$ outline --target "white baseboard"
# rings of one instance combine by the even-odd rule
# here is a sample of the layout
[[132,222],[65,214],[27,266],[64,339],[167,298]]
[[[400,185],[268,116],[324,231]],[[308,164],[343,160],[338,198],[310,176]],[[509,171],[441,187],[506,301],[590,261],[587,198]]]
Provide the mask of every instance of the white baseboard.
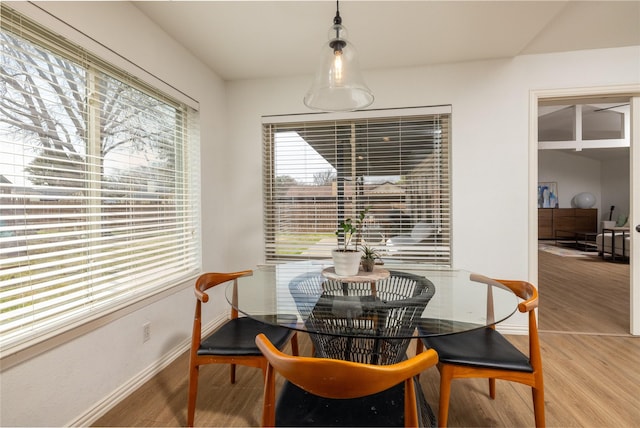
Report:
[[[101,417],[148,381],[158,374],[181,355],[190,348],[191,342],[190,337],[180,343],[146,368],[110,394],[91,408],[74,420],[70,422],[67,426],[90,426]],[[223,314],[205,326],[203,328],[203,336],[208,334],[227,319],[227,314]],[[186,408],[186,396],[185,398],[185,410]]]

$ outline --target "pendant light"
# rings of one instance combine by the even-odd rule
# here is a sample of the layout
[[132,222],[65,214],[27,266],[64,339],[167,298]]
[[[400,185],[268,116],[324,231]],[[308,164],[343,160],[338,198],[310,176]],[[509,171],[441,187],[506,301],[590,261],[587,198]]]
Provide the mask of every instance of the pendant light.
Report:
[[315,77],[314,82],[304,98],[304,104],[313,110],[330,111],[351,111],[364,108],[372,104],[374,97],[370,90],[364,82],[360,72],[355,48],[351,42],[347,40],[347,33],[339,13],[339,4],[336,0],[336,15],[329,30],[329,40],[323,47],[320,67]]

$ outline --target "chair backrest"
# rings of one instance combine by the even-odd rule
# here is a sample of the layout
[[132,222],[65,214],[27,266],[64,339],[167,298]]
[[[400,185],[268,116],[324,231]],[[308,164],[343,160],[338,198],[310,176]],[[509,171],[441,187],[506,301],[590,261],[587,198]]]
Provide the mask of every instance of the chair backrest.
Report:
[[524,302],[518,303],[518,310],[523,313],[528,312],[530,313],[530,321],[532,316],[535,321],[535,313],[534,309],[538,307],[538,293],[536,287],[526,281],[516,280],[492,279],[482,275],[474,273],[472,273],[470,279],[473,281],[483,283],[488,285],[487,302],[488,317],[492,318],[493,304],[492,289],[491,284],[497,282],[509,289]]
[[250,270],[230,273],[219,273],[215,272],[202,274],[196,279],[194,291],[196,298],[196,304],[192,337],[192,346],[198,346],[201,340],[201,334],[202,312],[201,305],[208,302],[209,296],[205,291],[213,287],[234,280],[233,299],[231,313],[231,318],[238,318],[237,305],[237,278],[245,276],[251,276],[254,272]]
[[261,334],[256,337],[256,343],[268,362],[263,413],[263,426],[273,426],[275,422],[275,371],[290,382],[310,393],[324,398],[349,399],[371,395],[388,389],[404,381],[405,385],[405,426],[417,426],[418,420],[415,390],[413,378],[424,370],[438,363],[438,356],[434,350],[429,350],[407,360],[391,365],[374,365],[334,359],[293,356],[282,353],[272,344],[265,335]]
[[[306,274],[296,278],[289,284],[290,291],[302,316],[306,318],[305,323],[309,329],[322,334],[310,334],[317,357],[330,358],[385,365],[397,363],[403,359],[419,318],[435,292],[435,286],[425,277],[408,273],[391,271],[388,278],[372,283],[350,283],[327,279],[320,274],[310,275]],[[377,331],[377,336],[369,336],[370,331]],[[322,293],[319,299],[317,293]]]
[[525,281],[517,280],[508,280],[496,279],[494,280],[504,285],[510,289],[519,297],[524,300],[518,306],[519,312],[529,312],[538,307],[538,291],[533,285]]
[[518,310],[523,313],[528,313],[529,341],[529,355],[531,363],[534,369],[541,368],[542,363],[541,360],[536,313],[535,309],[538,307],[538,292],[535,286],[528,282],[519,280],[510,280],[494,279],[496,281],[512,290],[512,292],[524,300],[518,304]]
[[206,303],[208,300],[208,295],[204,292],[212,287],[213,287],[244,276],[251,276],[254,272],[251,270],[247,270],[231,273],[222,273],[214,272],[201,274],[197,279],[195,285],[195,293],[198,300]]

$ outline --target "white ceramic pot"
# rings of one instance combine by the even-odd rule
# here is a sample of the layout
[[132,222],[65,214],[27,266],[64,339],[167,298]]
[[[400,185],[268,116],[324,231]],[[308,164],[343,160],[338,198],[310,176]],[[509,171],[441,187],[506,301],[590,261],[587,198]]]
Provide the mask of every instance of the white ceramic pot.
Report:
[[335,273],[340,276],[353,276],[358,274],[362,254],[360,251],[353,250],[343,251],[335,249],[332,252]]

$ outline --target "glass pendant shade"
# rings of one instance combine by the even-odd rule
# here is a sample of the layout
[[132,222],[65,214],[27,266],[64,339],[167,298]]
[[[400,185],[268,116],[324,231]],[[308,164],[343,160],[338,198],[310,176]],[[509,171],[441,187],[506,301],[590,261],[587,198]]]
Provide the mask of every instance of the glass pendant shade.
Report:
[[340,24],[334,24],[329,30],[329,39],[322,49],[321,63],[312,85],[304,98],[304,104],[313,110],[330,111],[351,111],[364,108],[372,104],[374,97],[371,91],[364,82],[360,72],[356,50],[352,43],[346,39],[346,28]]

